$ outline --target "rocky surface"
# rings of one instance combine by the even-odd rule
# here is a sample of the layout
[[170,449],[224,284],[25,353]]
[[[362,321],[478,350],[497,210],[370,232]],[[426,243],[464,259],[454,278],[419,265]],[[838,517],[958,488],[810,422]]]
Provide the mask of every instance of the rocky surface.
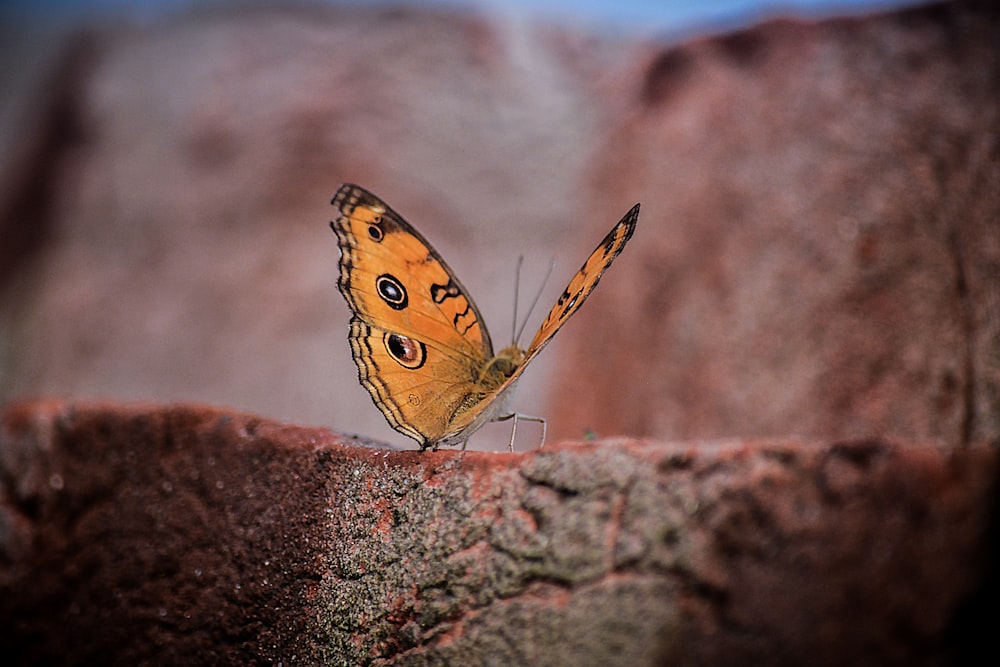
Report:
[[397,451],[362,447],[327,430],[302,428],[226,411],[188,406],[163,407],[39,402],[10,405],[0,419],[0,651],[16,664],[551,665],[930,665],[957,664],[986,647],[996,613],[996,527],[998,451],[989,445],[949,450],[912,442],[731,441],[670,443],[624,439],[546,447],[526,454]]

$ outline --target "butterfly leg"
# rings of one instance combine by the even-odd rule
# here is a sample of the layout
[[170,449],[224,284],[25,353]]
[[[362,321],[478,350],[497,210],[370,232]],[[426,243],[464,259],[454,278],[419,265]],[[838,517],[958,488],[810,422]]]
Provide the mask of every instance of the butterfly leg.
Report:
[[541,440],[539,447],[543,446],[545,442],[547,421],[543,418],[517,413],[512,413],[495,419],[495,421],[505,421],[513,418],[513,422],[509,446],[509,452],[514,453],[514,443],[516,434],[517,422],[520,419],[526,421],[536,422],[541,424],[542,432]]

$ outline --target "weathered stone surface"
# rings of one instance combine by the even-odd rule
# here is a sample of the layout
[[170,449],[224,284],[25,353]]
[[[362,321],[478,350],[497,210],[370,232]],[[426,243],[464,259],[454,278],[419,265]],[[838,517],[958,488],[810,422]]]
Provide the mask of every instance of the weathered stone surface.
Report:
[[667,443],[624,439],[559,445],[521,454],[397,451],[362,447],[325,429],[300,428],[218,409],[51,402],[10,404],[0,418],[0,653],[17,664],[549,665],[954,664],[986,645],[996,614],[996,529],[998,450],[987,445],[948,449],[917,443],[768,441]]

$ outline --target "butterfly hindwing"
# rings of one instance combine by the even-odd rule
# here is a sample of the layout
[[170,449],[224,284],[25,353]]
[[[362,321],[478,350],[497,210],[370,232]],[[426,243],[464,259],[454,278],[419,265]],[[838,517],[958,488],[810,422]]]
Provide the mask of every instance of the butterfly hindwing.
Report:
[[475,388],[467,368],[437,347],[369,324],[356,316],[351,320],[350,341],[353,356],[358,367],[360,381],[393,428],[418,441],[422,447],[432,444],[450,434],[452,417]]

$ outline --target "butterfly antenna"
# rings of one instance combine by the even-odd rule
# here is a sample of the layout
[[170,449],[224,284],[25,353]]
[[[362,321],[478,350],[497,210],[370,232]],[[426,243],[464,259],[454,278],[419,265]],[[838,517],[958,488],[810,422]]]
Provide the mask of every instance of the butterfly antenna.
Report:
[[532,301],[527,314],[519,329],[516,332],[514,340],[515,344],[517,343],[534,309],[537,304],[547,282],[552,272],[555,260],[551,258],[544,278]]
[[520,274],[523,261],[523,255],[519,255],[516,267],[515,276],[514,302],[513,307],[512,330],[512,344],[516,344],[517,338],[517,316],[519,297]]

